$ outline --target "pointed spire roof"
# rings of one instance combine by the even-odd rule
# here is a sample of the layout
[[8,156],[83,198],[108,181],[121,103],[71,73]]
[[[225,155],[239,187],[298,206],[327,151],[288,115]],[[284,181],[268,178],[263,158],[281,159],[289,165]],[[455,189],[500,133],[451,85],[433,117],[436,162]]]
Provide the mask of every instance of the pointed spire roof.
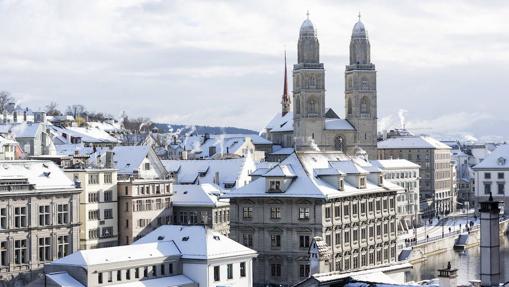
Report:
[[282,116],[286,115],[290,110],[290,99],[288,95],[288,89],[287,70],[286,51],[285,49],[285,53],[284,57],[285,61],[284,78],[284,83],[282,99],[281,103],[282,105]]
[[283,99],[289,98],[288,97],[288,90],[287,73],[287,62],[286,55],[286,51],[285,49],[284,62],[285,66],[284,75],[284,84]]

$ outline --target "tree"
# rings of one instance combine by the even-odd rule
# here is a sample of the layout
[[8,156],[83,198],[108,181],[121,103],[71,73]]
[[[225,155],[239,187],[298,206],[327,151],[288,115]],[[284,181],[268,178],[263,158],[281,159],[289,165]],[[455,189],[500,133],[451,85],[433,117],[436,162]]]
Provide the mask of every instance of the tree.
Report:
[[8,105],[10,103],[14,102],[15,99],[11,96],[9,92],[5,91],[0,91],[0,113],[4,114],[3,113],[5,112]]
[[86,114],[86,110],[84,106],[82,105],[70,105],[72,106],[68,106],[66,110],[66,114],[69,115],[73,116],[75,119],[79,116],[85,116]]
[[50,102],[49,104],[45,106],[45,110],[47,115],[52,116],[61,116],[62,114],[58,108],[58,104],[57,106],[56,102]]

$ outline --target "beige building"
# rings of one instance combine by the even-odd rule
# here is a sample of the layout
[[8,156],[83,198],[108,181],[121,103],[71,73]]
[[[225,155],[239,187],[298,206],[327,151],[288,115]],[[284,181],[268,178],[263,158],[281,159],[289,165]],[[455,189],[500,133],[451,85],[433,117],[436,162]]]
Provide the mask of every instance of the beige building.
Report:
[[75,167],[63,169],[66,175],[81,186],[82,191],[80,195],[80,249],[89,249],[114,246],[118,245],[118,207],[117,184],[117,170],[111,168],[85,167],[73,166]]
[[414,163],[420,166],[420,180],[419,184],[420,188],[421,213],[423,217],[430,217],[447,214],[451,212],[455,211],[457,196],[455,186],[455,167],[451,158],[451,148],[447,145],[428,136],[401,136],[387,139],[378,143],[378,155],[379,159],[405,159]]
[[35,276],[32,272],[37,272],[47,263],[70,254],[79,248],[79,194],[81,190],[51,161],[32,161],[18,160],[16,161],[0,161],[0,281],[23,286]]
[[204,225],[228,237],[229,231],[230,211],[228,199],[220,199],[221,192],[218,186],[213,184],[201,184],[197,185],[173,185],[172,204],[174,217],[173,224],[184,225]]
[[265,286],[269,284],[289,286],[307,277],[310,271],[308,252],[312,238],[318,237],[323,240],[323,247],[332,255],[325,259],[318,272],[340,271],[345,272],[391,264],[397,261],[396,240],[397,236],[396,197],[397,190],[387,187],[382,171],[361,157],[351,158],[339,152],[296,152],[277,165],[262,172],[255,172],[256,176],[251,183],[241,188],[231,191],[223,196],[230,199],[230,237],[240,243],[257,251],[259,255],[254,264],[254,286]]
[[0,160],[12,160],[16,159],[16,146],[17,148],[18,144],[16,141],[0,136]]
[[119,244],[124,245],[128,245],[162,225],[171,223],[173,213],[171,201],[172,189],[172,180],[166,179],[137,179],[131,178],[128,180],[121,180],[117,181],[118,199],[119,219],[118,223],[119,233]]

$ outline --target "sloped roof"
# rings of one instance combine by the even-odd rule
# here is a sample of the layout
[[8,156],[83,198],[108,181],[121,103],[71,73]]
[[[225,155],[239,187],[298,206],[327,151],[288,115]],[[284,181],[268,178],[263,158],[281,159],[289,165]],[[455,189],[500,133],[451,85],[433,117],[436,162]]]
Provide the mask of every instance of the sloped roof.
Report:
[[54,136],[64,143],[70,143],[68,138],[62,137],[64,133],[70,136],[80,138],[82,142],[89,143],[117,143],[120,141],[113,137],[103,130],[95,127],[68,127],[64,128],[51,125],[48,125]]
[[384,170],[387,169],[411,168],[420,168],[420,165],[414,163],[405,159],[391,159],[389,160],[374,160],[370,161],[372,164]]
[[476,169],[509,169],[509,144],[504,144],[499,146],[478,164],[473,167],[474,171]]
[[[199,183],[215,183],[214,178],[217,172],[219,176],[219,182],[217,184],[222,188],[224,188],[224,184],[231,184],[236,183],[243,171],[247,171],[251,172],[255,170],[255,162],[250,156],[242,158],[217,160],[208,159],[204,160],[162,160],[162,162],[168,172],[177,172],[176,183],[189,183],[191,179],[195,180],[197,179]],[[206,171],[206,173],[201,173],[202,171]]]
[[268,170],[269,171],[263,175],[266,177],[296,177],[296,176],[291,166],[291,165],[280,164],[275,166],[272,169]]
[[354,195],[360,193],[381,192],[390,190],[385,185],[381,186],[368,180],[365,189],[359,189],[345,181],[344,191],[340,191],[326,182],[315,176],[315,170],[320,170],[326,168],[335,168],[345,173],[356,173],[360,171],[366,173],[370,173],[361,167],[352,167],[348,164],[343,162],[351,161],[355,164],[351,158],[339,152],[300,152],[291,154],[277,166],[290,166],[296,176],[285,191],[277,194],[266,192],[266,177],[261,177],[254,180],[247,185],[224,194],[223,197],[228,198],[259,197],[290,197],[313,198],[330,198],[348,196]]
[[185,206],[216,207],[220,206],[229,205],[228,200],[223,199],[219,200],[219,196],[221,192],[218,186],[211,184],[204,183],[206,184],[192,185],[173,185],[173,189],[172,202],[174,206]]
[[116,284],[108,285],[106,286],[113,287],[159,287],[163,286],[174,287],[186,286],[190,285],[194,286],[195,282],[186,276],[184,275],[176,275],[172,276],[162,277],[158,278],[145,280],[128,282]]
[[380,142],[378,142],[378,148],[381,149],[451,149],[451,147],[431,137],[427,136],[406,136],[400,137],[390,138]]
[[277,113],[272,119],[266,126],[266,129],[270,129],[272,133],[273,132],[280,132],[293,131],[293,112],[288,112],[283,117],[281,113]]
[[11,133],[13,134],[15,138],[32,138],[37,136],[37,133],[41,127],[42,123],[16,123],[14,124],[4,124],[0,125],[0,134],[6,134]]
[[326,119],[325,122],[325,129],[328,130],[355,130],[355,129],[347,120],[338,118],[334,118],[332,119]]
[[[181,253],[183,259],[212,259],[236,256],[256,256],[256,251],[250,249],[235,241],[224,236],[217,232],[202,226],[189,226],[167,225],[163,225],[140,239],[134,242],[132,246],[142,245],[146,243],[162,242],[169,241],[174,241]],[[161,241],[157,239],[162,238]]]
[[26,178],[30,184],[34,184],[37,191],[38,190],[67,189],[74,188],[74,184],[72,180],[68,178],[60,168],[54,162],[47,160],[14,160],[10,161],[0,161],[0,180],[7,179],[19,179]]
[[180,256],[180,252],[174,241],[166,240],[164,241],[151,241],[141,244],[120,246],[85,250],[80,250],[62,258],[53,261],[52,264],[72,265],[86,267],[97,265],[112,263],[117,263],[135,260],[139,260],[151,258],[164,258],[170,256]]

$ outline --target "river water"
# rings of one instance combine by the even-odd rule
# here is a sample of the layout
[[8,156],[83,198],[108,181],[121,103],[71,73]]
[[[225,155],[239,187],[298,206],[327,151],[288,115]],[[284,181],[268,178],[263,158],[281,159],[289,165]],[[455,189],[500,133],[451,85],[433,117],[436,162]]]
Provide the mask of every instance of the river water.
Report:
[[[471,280],[479,280],[480,251],[478,246],[477,246],[462,252],[457,252],[451,249],[449,251],[428,257],[427,261],[421,263],[415,264],[412,271],[408,271],[405,275],[407,281],[418,281],[437,278],[438,274],[438,269],[441,269],[447,266],[448,261],[450,261],[453,268],[458,268],[458,284],[467,284]],[[500,245],[501,277],[501,281],[505,282],[509,281],[509,238],[505,235],[501,240]]]

